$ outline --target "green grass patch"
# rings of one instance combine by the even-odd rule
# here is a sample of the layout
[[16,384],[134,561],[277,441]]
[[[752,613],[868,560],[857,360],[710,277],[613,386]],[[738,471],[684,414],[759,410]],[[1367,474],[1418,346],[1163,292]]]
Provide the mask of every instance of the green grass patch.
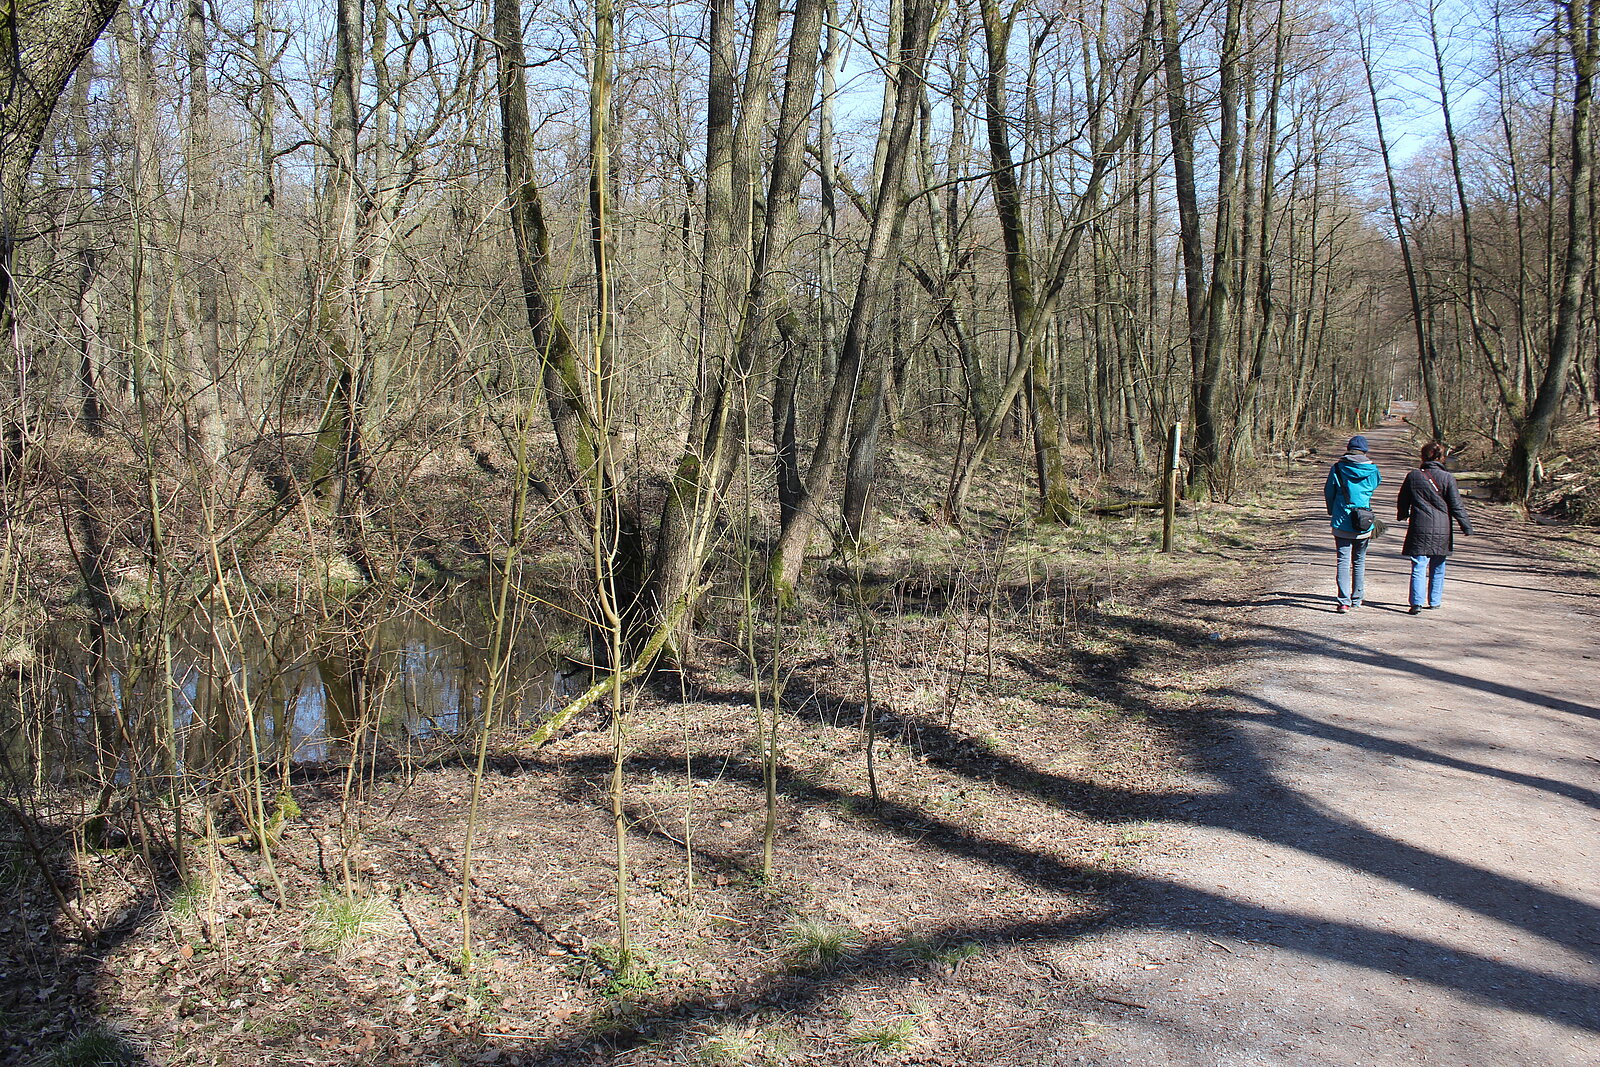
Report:
[[847,1035],[851,1043],[878,1052],[898,1052],[910,1049],[919,1030],[919,1021],[911,1016],[853,1030]]
[[981,955],[985,949],[982,944],[972,941],[963,941],[938,948],[930,960],[957,970],[963,964]]
[[307,946],[315,949],[345,952],[387,932],[393,924],[394,916],[392,905],[386,898],[369,895],[352,895],[332,886],[325,886],[313,908],[305,939]]
[[707,1067],[744,1067],[748,1065],[761,1065],[765,1067],[787,1063],[795,1057],[797,1046],[794,1034],[780,1026],[767,1026],[726,1024],[705,1035],[693,1052],[692,1062]]
[[122,1035],[110,1029],[96,1026],[69,1039],[46,1054],[40,1062],[47,1067],[136,1067],[144,1062],[142,1052]]
[[591,960],[608,975],[599,987],[602,994],[613,998],[655,991],[660,987],[658,963],[648,953],[636,948],[632,950],[628,959],[623,958],[617,945],[596,946],[591,953]]
[[701,1043],[695,1054],[695,1062],[710,1067],[736,1067],[758,1061],[761,1051],[759,1043],[744,1033],[731,1032],[710,1035]]
[[196,918],[211,895],[211,886],[203,880],[191,879],[179,887],[169,900],[167,909],[169,917],[178,921],[188,921]]
[[900,947],[899,953],[904,958],[941,966],[956,970],[963,964],[983,953],[984,945],[974,941],[957,941],[953,942],[933,941],[919,937],[908,938]]
[[783,953],[791,968],[798,971],[815,971],[831,969],[847,961],[861,947],[861,935],[851,927],[816,920],[798,919],[786,929]]

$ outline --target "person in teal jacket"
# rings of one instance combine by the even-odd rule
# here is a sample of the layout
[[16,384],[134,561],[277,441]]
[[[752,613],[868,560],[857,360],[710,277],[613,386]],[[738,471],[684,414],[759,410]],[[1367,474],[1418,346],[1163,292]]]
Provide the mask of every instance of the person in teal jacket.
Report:
[[1364,594],[1364,563],[1373,528],[1359,529],[1354,513],[1355,509],[1370,509],[1373,492],[1382,483],[1378,466],[1368,456],[1368,442],[1364,436],[1356,435],[1349,440],[1346,454],[1331,467],[1325,485],[1325,498],[1336,548],[1337,612],[1344,613],[1362,605]]

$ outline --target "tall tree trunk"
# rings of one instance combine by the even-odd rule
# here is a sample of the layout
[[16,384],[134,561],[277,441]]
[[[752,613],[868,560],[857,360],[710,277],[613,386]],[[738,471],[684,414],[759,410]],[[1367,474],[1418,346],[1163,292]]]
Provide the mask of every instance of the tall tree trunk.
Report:
[[[751,259],[758,236],[756,229],[757,205],[774,72],[774,64],[782,14],[779,0],[755,0],[750,16],[750,42],[745,64],[738,119],[733,131],[731,162],[733,195],[732,228],[730,239],[735,268],[730,278],[735,298],[743,294],[751,282]],[[741,321],[736,305],[734,317],[726,323],[730,348],[735,342]]]
[[1460,222],[1464,274],[1462,295],[1474,345],[1491,367],[1503,403],[1514,420],[1524,416],[1525,397],[1509,367],[1499,343],[1490,336],[1478,298],[1479,274],[1471,203],[1466,191],[1462,168],[1460,147],[1454,124],[1449,85],[1437,23],[1438,0],[1428,0],[1427,7],[1431,45],[1442,116]]
[[910,0],[906,14],[898,66],[901,71],[890,138],[862,267],[838,363],[804,485],[804,493],[788,525],[781,530],[770,564],[773,587],[781,598],[792,597],[809,544],[821,520],[822,498],[830,488],[845,442],[845,436],[887,270],[895,262],[904,209],[900,191],[932,27],[932,0]]
[[1144,122],[1141,117],[1137,121],[1131,149],[1132,176],[1128,183],[1123,225],[1124,233],[1118,252],[1125,264],[1119,273],[1120,293],[1115,321],[1120,335],[1119,348],[1125,416],[1136,467],[1142,474],[1149,469],[1145,435],[1146,426],[1156,422],[1154,404],[1148,400],[1149,385],[1140,381],[1149,377],[1146,367],[1147,345],[1153,311],[1144,309],[1146,290],[1144,272],[1154,272],[1154,263],[1139,263],[1143,254],[1145,221],[1143,184],[1155,180],[1145,174]]
[[[745,289],[733,280],[733,265],[735,69],[739,45],[735,31],[736,6],[733,0],[711,0],[709,16],[709,69],[707,86],[704,227],[700,280],[700,305],[697,404],[711,392],[708,386],[711,375],[720,373],[734,329],[736,302]],[[704,410],[696,408],[696,420],[705,418]]]
[[152,391],[168,376],[152,367],[156,354],[149,343],[145,293],[148,259],[146,227],[152,223],[157,159],[154,97],[148,52],[130,4],[122,2],[117,11],[114,32],[121,84],[131,129],[132,155],[127,177],[130,208],[134,223],[130,242],[128,275],[130,280],[129,311],[130,383],[139,411],[147,463],[154,463],[153,425],[164,422],[164,413],[157,409]]
[[[824,7],[826,34],[822,64],[822,95],[818,118],[818,175],[821,210],[819,238],[819,343],[822,357],[821,376],[823,381],[830,381],[838,350],[839,306],[836,267],[838,216],[838,200],[835,171],[835,142],[834,123],[840,66],[843,60],[843,30],[839,23],[838,0],[826,0]],[[800,490],[799,459],[795,455],[779,474],[788,498],[784,505],[784,522],[792,511]],[[792,424],[795,420],[792,412],[775,413],[775,423]]]
[[[798,213],[797,208],[810,115],[815,100],[824,0],[800,0],[791,31],[777,141],[764,206],[764,218],[750,272],[748,289],[738,309],[738,324],[731,360],[704,370],[705,399],[698,401],[688,447],[679,460],[661,517],[652,572],[651,601],[659,613],[694,586],[709,549],[711,519],[733,475],[747,439],[744,421],[754,392],[752,385],[772,319],[787,316],[785,302],[776,290]],[[793,363],[785,359],[776,376],[788,395],[779,438],[793,435]],[[673,649],[678,656],[687,654],[692,618],[685,612],[682,632],[674,637]],[[791,481],[782,488],[792,498],[796,488]]]
[[803,484],[799,470],[798,403],[800,360],[800,345],[789,335],[796,331],[784,331],[781,356],[778,361],[774,379],[772,418],[773,441],[775,450],[775,474],[780,526],[790,520],[803,494]]
[[1400,207],[1399,196],[1374,78],[1370,48],[1370,37],[1358,27],[1362,34],[1361,51],[1381,161],[1383,165],[1391,217],[1400,249],[1410,299],[1419,369],[1434,439],[1443,441],[1445,420],[1438,380],[1437,357],[1427,323],[1411,239],[1408,235]]
[[221,465],[228,449],[226,419],[221,400],[220,275],[214,229],[217,199],[208,62],[210,39],[205,0],[188,0],[185,25],[185,46],[189,87],[189,110],[185,152],[188,250],[185,259],[193,275],[194,313],[192,317],[193,353],[186,390],[192,397],[189,420],[195,457],[212,468]]
[[1262,434],[1260,400],[1278,311],[1275,297],[1274,254],[1276,250],[1273,238],[1276,206],[1277,148],[1282,91],[1285,79],[1289,35],[1286,30],[1287,1],[1279,0],[1274,27],[1273,66],[1264,117],[1265,127],[1261,143],[1261,174],[1257,234],[1255,304],[1256,319],[1254,335],[1250,340],[1252,351],[1251,364],[1244,383],[1245,398],[1241,408],[1251,435],[1259,441]]
[[6,477],[22,461],[28,438],[25,369],[14,347],[16,283],[12,272],[20,196],[53,109],[71,77],[115,11],[119,0],[13,0],[0,24],[0,344],[7,349],[4,394],[0,399],[0,478]]
[[1505,482],[1512,499],[1525,501],[1532,489],[1533,475],[1539,456],[1557,422],[1581,328],[1582,294],[1587,276],[1592,269],[1590,171],[1592,167],[1590,133],[1592,86],[1597,48],[1597,25],[1595,0],[1567,0],[1563,32],[1572,60],[1574,82],[1571,124],[1571,178],[1568,191],[1567,244],[1550,355],[1531,410],[1519,428],[1506,465]]
[[1190,470],[1190,487],[1217,491],[1222,457],[1220,421],[1224,364],[1223,349],[1227,341],[1234,282],[1233,257],[1238,243],[1237,198],[1239,117],[1238,104],[1240,23],[1243,0],[1227,0],[1224,29],[1219,54],[1218,190],[1211,269],[1204,322],[1204,346],[1194,390],[1194,461]]
[[1073,512],[1073,502],[1059,445],[1059,426],[1050,393],[1051,376],[1044,355],[1044,346],[1036,342],[1046,315],[1041,316],[1027,239],[1018,170],[1013,157],[1006,106],[1006,81],[1013,15],[1002,15],[997,0],[980,0],[987,62],[984,99],[991,167],[991,185],[1005,253],[1008,298],[1020,360],[1025,363],[1024,376],[1035,430],[1034,439],[1041,515],[1049,522],[1067,521]]
[[[1038,349],[1087,232],[1098,220],[1095,210],[1106,174],[1138,126],[1135,115],[1143,98],[1143,88],[1152,72],[1148,42],[1156,15],[1153,1],[1146,5],[1142,31],[1129,56],[1137,65],[1125,106],[1114,131],[1092,160],[1084,187],[1064,221],[1065,230],[1043,285],[1035,288],[1021,224],[1021,206],[1004,126],[1004,111],[997,98],[985,111],[999,120],[990,124],[991,161],[996,201],[1006,252],[1008,294],[1013,323],[1007,339],[1017,345],[1016,359],[994,399],[994,404],[979,426],[973,446],[947,496],[945,511],[950,521],[960,523],[971,485],[1029,376],[1045,356]],[[986,94],[1002,94],[1006,43],[1010,34],[1008,21],[1000,16],[994,0],[982,0],[986,48],[991,66]],[[1110,97],[1110,80],[1103,77],[1097,107]],[[1057,502],[1065,507],[1070,503],[1063,477]],[[1059,456],[1059,426],[1048,435]],[[995,81],[995,65],[999,65],[1002,81]],[[998,134],[1000,156],[994,156]]]
[[331,380],[312,459],[312,483],[317,496],[343,520],[353,516],[361,492],[362,434],[366,363],[358,297],[357,248],[359,106],[365,54],[362,0],[336,0],[335,57],[330,103],[329,144],[332,157],[328,173],[326,197],[328,224],[333,235],[328,273],[317,311],[321,336],[331,356]]
[[389,262],[394,241],[403,178],[397,171],[397,142],[396,118],[403,110],[403,102],[396,97],[400,91],[389,68],[390,30],[395,20],[385,0],[371,0],[371,15],[367,46],[372,73],[373,97],[370,125],[374,132],[369,148],[370,170],[366,180],[367,190],[359,217],[357,280],[367,355],[368,372],[362,416],[369,424],[361,429],[366,435],[372,423],[382,418],[388,406],[391,371],[387,323]]
[[273,31],[269,23],[267,0],[254,0],[251,45],[258,80],[252,115],[254,125],[256,161],[255,245],[257,263],[259,306],[254,338],[255,375],[262,386],[263,400],[266,393],[265,385],[270,379],[269,364],[277,322],[276,293],[278,260],[277,241],[277,166],[275,133],[277,86],[273,73],[275,58]]
[[876,461],[878,441],[885,411],[885,400],[890,371],[887,361],[879,353],[871,359],[875,365],[866,372],[856,407],[847,456],[845,484],[841,504],[841,517],[846,540],[853,545],[859,545],[869,511],[871,494],[876,480]]
[[1512,204],[1512,224],[1515,241],[1514,293],[1513,304],[1516,315],[1516,331],[1517,367],[1523,396],[1532,396],[1536,388],[1533,378],[1535,352],[1538,347],[1530,298],[1531,273],[1527,246],[1529,233],[1522,173],[1521,149],[1514,110],[1512,78],[1514,69],[1501,25],[1502,11],[1497,5],[1492,13],[1497,82],[1496,105],[1505,147],[1506,170]]
[[[840,516],[846,541],[858,546],[867,517],[876,471],[877,448],[888,392],[891,360],[885,357],[885,344],[870,345],[864,370],[861,374],[849,432]],[[882,179],[894,126],[895,110],[899,100],[898,85],[906,75],[901,65],[905,15],[904,0],[890,0],[885,55],[894,57],[885,77],[871,187],[883,195]],[[891,193],[899,202],[891,207],[880,201],[867,206],[868,217],[885,210],[893,210],[901,226],[908,208],[900,188]],[[893,300],[892,334],[897,340],[900,327],[900,299]],[[926,88],[920,86],[916,95],[917,117],[921,117]],[[897,230],[893,241],[898,248],[900,235]],[[897,278],[895,286],[897,297],[900,289]]]
[[580,534],[590,527],[588,493],[599,458],[598,435],[603,431],[585,399],[582,374],[574,341],[558,304],[550,296],[555,291],[543,199],[534,174],[532,138],[527,99],[526,65],[519,0],[494,0],[494,30],[497,61],[497,83],[511,232],[521,285],[526,319],[540,362],[541,378],[566,485],[550,488],[558,494],[573,486],[581,505],[568,521],[569,528]]
[[[591,99],[591,250],[597,266],[598,315],[591,361],[584,363],[562,313],[542,195],[534,172],[532,134],[528,105],[520,0],[494,0],[493,15],[496,72],[511,235],[520,277],[526,319],[535,350],[539,353],[541,389],[554,432],[561,485],[540,479],[534,484],[549,502],[562,504],[557,510],[573,539],[594,555],[597,605],[601,615],[617,614],[624,629],[623,645],[631,649],[651,618],[641,610],[645,566],[642,537],[637,517],[620,490],[607,437],[612,400],[614,358],[599,323],[610,321],[607,132],[609,73],[601,74],[603,85]],[[611,666],[613,642],[596,631],[593,652]],[[591,390],[600,407],[589,404]],[[585,375],[595,385],[586,391]]]
[[[1194,124],[1181,47],[1181,35],[1176,0],[1161,0],[1162,48],[1175,195],[1179,217],[1179,233],[1182,258],[1188,344],[1191,368],[1191,401],[1196,429],[1196,451],[1199,452],[1199,423],[1204,419],[1211,428],[1207,431],[1214,441],[1214,413],[1201,411],[1199,406],[1204,389],[1206,350],[1206,292],[1202,238],[1195,173],[1195,141]],[[1209,471],[1191,469],[1191,484],[1209,477]]]
[[892,125],[893,114],[897,99],[897,58],[901,53],[901,43],[905,19],[904,0],[889,0],[886,15],[886,35],[882,54],[888,59],[880,102],[878,133],[874,149],[873,162],[868,189],[875,191],[880,187]]
[[617,291],[612,267],[615,256],[615,238],[612,201],[615,193],[610,152],[610,126],[613,88],[612,55],[614,50],[615,18],[611,0],[596,0],[589,84],[589,171],[588,180],[590,251],[595,273],[595,301],[593,343],[593,370],[596,416],[603,426],[611,425],[616,415]]
[[[974,421],[981,420],[990,405],[987,377],[966,316],[957,301],[958,292],[957,281],[964,265],[957,253],[960,235],[958,212],[959,203],[938,195],[928,195],[922,198],[929,215],[929,234],[938,257],[939,277],[935,277],[910,258],[905,264],[934,304],[939,322],[948,333],[960,360],[967,409]],[[921,94],[917,146],[918,178],[926,189],[935,185],[931,139],[935,119],[926,87]],[[952,194],[962,183],[957,177],[953,161],[958,151],[952,146],[946,165],[944,181],[948,183]],[[964,117],[958,104],[953,100],[951,141],[964,138]],[[956,65],[954,94],[962,90],[965,66],[964,57]]]
[[[75,250],[77,265],[76,315],[78,346],[77,390],[80,423],[87,434],[98,437],[104,433],[102,386],[106,360],[101,328],[102,289],[99,252],[91,229],[84,225]],[[93,150],[89,125],[89,85],[93,74],[91,60],[82,67],[74,81],[71,122],[75,157],[73,170],[76,195],[85,203],[92,202],[94,177],[91,159]]]

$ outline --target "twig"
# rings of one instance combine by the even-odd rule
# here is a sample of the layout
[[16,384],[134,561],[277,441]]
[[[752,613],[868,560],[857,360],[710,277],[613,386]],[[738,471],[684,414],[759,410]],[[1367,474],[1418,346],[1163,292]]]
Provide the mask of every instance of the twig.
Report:
[[1094,994],[1094,999],[1100,1001],[1141,1010],[1149,1010],[1147,1005],[1118,997],[1098,994]]

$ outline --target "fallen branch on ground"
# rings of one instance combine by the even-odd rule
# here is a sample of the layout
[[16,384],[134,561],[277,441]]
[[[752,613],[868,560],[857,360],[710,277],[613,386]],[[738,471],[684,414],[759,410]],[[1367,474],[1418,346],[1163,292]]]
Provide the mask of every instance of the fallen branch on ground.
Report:
[[[659,655],[669,636],[676,628],[691,604],[711,586],[705,583],[678,599],[664,621],[659,625],[637,657],[620,671],[620,684],[626,684],[644,673]],[[543,723],[529,738],[529,743],[535,746],[547,743],[571,719],[595,703],[619,681],[608,673]]]
[[1106,515],[1117,514],[1135,510],[1160,510],[1163,506],[1162,501],[1149,501],[1137,500],[1112,504],[1098,505],[1090,508],[1091,513],[1099,515]]

